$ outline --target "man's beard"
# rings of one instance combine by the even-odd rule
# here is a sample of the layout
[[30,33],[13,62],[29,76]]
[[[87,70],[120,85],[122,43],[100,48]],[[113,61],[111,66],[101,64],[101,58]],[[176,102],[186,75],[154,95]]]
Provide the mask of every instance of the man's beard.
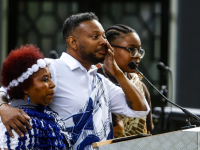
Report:
[[82,59],[86,60],[92,64],[97,64],[104,61],[105,57],[98,57],[94,54],[96,53],[88,52],[87,54],[86,50],[85,45],[84,47],[81,43],[80,45],[79,49],[80,47],[79,51]]

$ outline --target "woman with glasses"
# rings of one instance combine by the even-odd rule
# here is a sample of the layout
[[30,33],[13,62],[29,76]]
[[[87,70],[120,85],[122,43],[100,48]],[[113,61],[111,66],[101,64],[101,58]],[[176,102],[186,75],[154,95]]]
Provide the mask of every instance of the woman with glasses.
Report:
[[[131,61],[134,61],[138,67],[141,60],[144,56],[145,55],[145,51],[141,46],[141,42],[139,37],[135,30],[125,25],[119,24],[112,26],[106,30],[106,37],[109,42],[113,48],[114,50],[114,54],[115,60],[120,69],[125,73],[130,80],[132,82],[137,86],[144,95],[148,102],[150,107],[151,107],[150,95],[146,87],[142,81],[141,82],[142,77],[138,75],[135,71],[136,70],[131,70],[128,65]],[[154,127],[152,120],[152,116],[151,112],[150,112],[147,117],[139,118],[132,118],[124,116],[120,116],[123,118],[124,126],[124,131],[123,136],[127,136],[141,134],[145,134],[150,133],[151,129],[152,131]],[[120,86],[115,78],[105,69],[103,65],[99,66],[98,64],[98,72],[102,74],[115,84],[119,86]]]

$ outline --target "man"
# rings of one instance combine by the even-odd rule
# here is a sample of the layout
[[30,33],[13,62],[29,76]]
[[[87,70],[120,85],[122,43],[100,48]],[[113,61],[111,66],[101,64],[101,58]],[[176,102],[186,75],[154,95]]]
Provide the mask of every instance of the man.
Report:
[[[113,138],[112,124],[111,119],[111,111],[115,113],[121,114],[129,116],[140,117],[147,115],[150,109],[145,99],[138,89],[133,85],[129,81],[118,67],[115,62],[111,46],[107,42],[103,28],[99,22],[97,17],[92,13],[80,13],[72,16],[66,19],[63,25],[63,36],[66,43],[67,49],[66,53],[63,53],[60,59],[52,60],[51,71],[52,79],[56,85],[54,98],[50,106],[54,111],[58,112],[59,116],[64,122],[66,127],[66,131],[70,133],[72,138],[72,149],[93,149],[91,143]],[[22,123],[29,128],[31,128],[28,122],[26,121],[29,117],[20,110],[18,110],[11,108],[6,104],[1,105],[0,101],[0,113],[2,120],[11,136],[12,134],[10,129],[13,128],[19,135],[24,136],[20,130],[27,132]],[[105,58],[105,66],[109,71],[118,81],[122,88],[118,87],[101,75],[97,73],[97,68],[92,65],[103,61]],[[0,96],[5,98],[5,95],[2,91]]]

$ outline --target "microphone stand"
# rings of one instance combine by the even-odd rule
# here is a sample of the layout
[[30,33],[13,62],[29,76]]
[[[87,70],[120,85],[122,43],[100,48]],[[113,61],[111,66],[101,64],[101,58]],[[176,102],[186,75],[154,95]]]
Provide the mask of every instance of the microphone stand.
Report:
[[[165,119],[166,117],[165,118],[165,114],[164,110],[167,103],[167,102],[162,96],[161,100],[162,104],[161,109],[161,131],[164,132],[165,132],[166,128],[165,122],[166,123]],[[168,90],[167,92],[167,86],[166,85],[162,85],[161,88],[160,92],[164,95],[167,95]]]
[[[169,80],[168,81],[168,88],[170,84],[171,89],[170,87],[169,89],[171,90],[168,92],[168,96],[172,101],[173,99],[173,79],[171,67],[170,69],[168,66],[164,66],[166,65],[162,62],[160,62],[157,64],[157,68],[162,72],[164,71],[166,74],[166,72],[169,73],[167,76]],[[169,75],[169,74],[170,74],[170,78]]]
[[191,125],[190,120],[191,118],[195,120],[200,123],[200,118],[196,115],[190,112],[186,109],[174,103],[165,97],[152,83],[139,71],[136,67],[135,61],[134,63],[133,61],[129,63],[129,65],[130,69],[134,69],[148,82],[161,96],[167,101],[173,105],[179,108],[184,112],[187,117],[186,121],[188,125],[189,126],[183,127],[182,128],[182,129],[193,128],[197,126],[195,125]]

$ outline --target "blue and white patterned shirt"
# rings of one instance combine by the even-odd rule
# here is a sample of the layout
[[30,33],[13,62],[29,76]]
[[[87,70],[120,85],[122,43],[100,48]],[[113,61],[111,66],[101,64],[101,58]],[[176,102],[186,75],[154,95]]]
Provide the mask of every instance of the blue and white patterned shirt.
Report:
[[[59,115],[59,119],[67,118],[75,114],[88,102],[90,95],[92,91],[92,83],[94,75],[97,74],[97,69],[95,66],[91,66],[91,68],[88,72],[81,64],[81,63],[68,54],[63,52],[60,59],[53,60],[50,67],[52,79],[56,86],[55,88],[55,92],[53,100],[49,105],[51,109],[56,111]],[[126,101],[125,95],[122,89],[111,82],[102,75],[98,74],[102,79],[103,85],[105,88],[105,94],[110,102],[110,108],[111,112],[124,115],[130,117],[139,118],[147,115],[150,109],[145,99],[144,101],[146,104],[148,111],[135,111],[129,108]]]

